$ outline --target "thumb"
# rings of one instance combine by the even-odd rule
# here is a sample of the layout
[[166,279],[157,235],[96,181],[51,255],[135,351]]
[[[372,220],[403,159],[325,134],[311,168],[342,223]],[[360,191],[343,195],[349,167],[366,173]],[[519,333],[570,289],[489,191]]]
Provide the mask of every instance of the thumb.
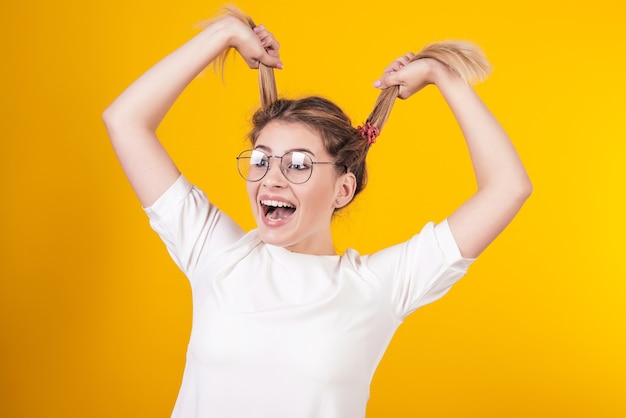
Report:
[[283,68],[283,64],[281,60],[280,61],[280,56],[277,49],[267,48],[266,47],[258,58],[258,62],[265,65],[267,67],[277,68],[281,71]]
[[380,89],[384,89],[401,84],[400,80],[396,75],[396,71],[391,71],[393,72],[386,73],[379,79],[374,82],[373,85],[376,88]]
[[281,60],[278,55],[278,52],[273,50],[268,50],[260,57],[259,62],[266,66],[274,68],[283,69],[283,65]]
[[251,56],[247,58],[243,57],[249,67],[254,69],[258,69],[261,64],[267,67],[281,69],[283,69],[283,64],[279,57],[275,56],[265,51],[259,55],[255,56]]

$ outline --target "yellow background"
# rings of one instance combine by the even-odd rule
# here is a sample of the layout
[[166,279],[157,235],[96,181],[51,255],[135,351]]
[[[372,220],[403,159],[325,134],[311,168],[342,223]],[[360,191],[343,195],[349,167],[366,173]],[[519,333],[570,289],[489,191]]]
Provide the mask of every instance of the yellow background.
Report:
[[[479,43],[494,66],[493,76],[475,88],[511,135],[532,177],[536,191],[513,223],[472,267],[469,273],[444,299],[417,312],[401,327],[374,378],[367,417],[626,417],[626,268],[624,263],[626,150],[625,105],[626,15],[618,2],[479,1],[420,2],[244,1],[237,4],[275,33],[281,42],[285,69],[277,75],[280,91],[288,96],[318,93],[337,101],[359,125],[368,114],[378,92],[370,86],[390,60],[429,41],[458,38]],[[0,9],[1,61],[0,224],[0,417],[168,417],[179,387],[190,324],[191,307],[188,283],[170,260],[129,187],[109,145],[100,113],[136,77],[195,33],[192,24],[214,14],[221,1],[52,1],[4,2]],[[468,157],[460,133],[438,92],[430,87],[412,100],[397,103],[390,122],[370,154],[370,188],[335,222],[339,250],[349,245],[367,253],[410,237],[426,222],[442,220],[474,190]],[[160,135],[183,172],[247,229],[253,226],[243,185],[236,172],[234,156],[243,148],[248,116],[257,104],[256,75],[235,58],[228,64],[224,82],[209,70],[187,89],[160,128]]]

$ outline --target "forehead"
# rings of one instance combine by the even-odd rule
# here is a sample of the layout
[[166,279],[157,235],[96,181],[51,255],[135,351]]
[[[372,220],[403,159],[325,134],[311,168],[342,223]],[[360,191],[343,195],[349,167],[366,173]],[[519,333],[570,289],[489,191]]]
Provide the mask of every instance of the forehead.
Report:
[[322,139],[316,132],[305,124],[280,121],[272,121],[266,125],[260,133],[254,145],[257,147],[265,149],[277,155],[281,155],[288,151],[297,150],[307,150],[317,156],[326,154]]

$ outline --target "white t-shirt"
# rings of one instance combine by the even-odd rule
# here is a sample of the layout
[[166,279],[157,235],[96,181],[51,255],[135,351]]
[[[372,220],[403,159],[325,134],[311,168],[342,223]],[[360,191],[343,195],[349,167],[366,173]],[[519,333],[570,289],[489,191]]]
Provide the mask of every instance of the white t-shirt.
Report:
[[445,220],[436,226],[430,222],[411,240],[364,257],[351,249],[341,256],[322,256],[294,253],[282,248],[262,243],[255,229],[246,234],[225,214],[209,203],[205,195],[182,177],[147,211],[154,230],[161,236],[174,260],[190,280],[193,298],[193,321],[182,384],[172,417],[179,418],[341,418],[364,417],[371,378],[393,334],[404,318],[416,309],[443,296],[454,283],[463,276],[472,260],[462,258]]

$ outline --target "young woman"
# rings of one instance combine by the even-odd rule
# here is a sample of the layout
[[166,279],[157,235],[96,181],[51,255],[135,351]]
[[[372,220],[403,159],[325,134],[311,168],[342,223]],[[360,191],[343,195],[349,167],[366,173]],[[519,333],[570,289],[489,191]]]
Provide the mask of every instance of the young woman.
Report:
[[262,26],[252,28],[234,16],[226,16],[212,22],[203,31],[141,76],[104,112],[104,119],[115,151],[156,232],[160,235],[178,266],[184,271],[191,283],[194,309],[192,329],[182,385],[174,410],[173,417],[364,417],[372,375],[397,327],[408,314],[443,295],[466,271],[469,265],[510,222],[532,190],[519,156],[503,130],[466,81],[469,76],[482,74],[486,62],[465,44],[442,44],[417,55],[408,54],[393,62],[374,85],[392,97],[409,98],[429,83],[437,87],[450,106],[466,138],[476,176],[477,192],[440,224],[429,223],[409,241],[364,257],[352,249],[341,255],[335,253],[330,228],[333,213],[349,204],[366,184],[365,158],[389,111],[375,112],[363,127],[354,127],[341,109],[324,98],[277,99],[270,97],[254,116],[250,150],[240,153],[237,165],[246,185],[258,229],[245,233],[183,177],[155,136],[156,128],[183,89],[210,63],[230,48],[235,48],[251,68],[282,68],[276,39]]

